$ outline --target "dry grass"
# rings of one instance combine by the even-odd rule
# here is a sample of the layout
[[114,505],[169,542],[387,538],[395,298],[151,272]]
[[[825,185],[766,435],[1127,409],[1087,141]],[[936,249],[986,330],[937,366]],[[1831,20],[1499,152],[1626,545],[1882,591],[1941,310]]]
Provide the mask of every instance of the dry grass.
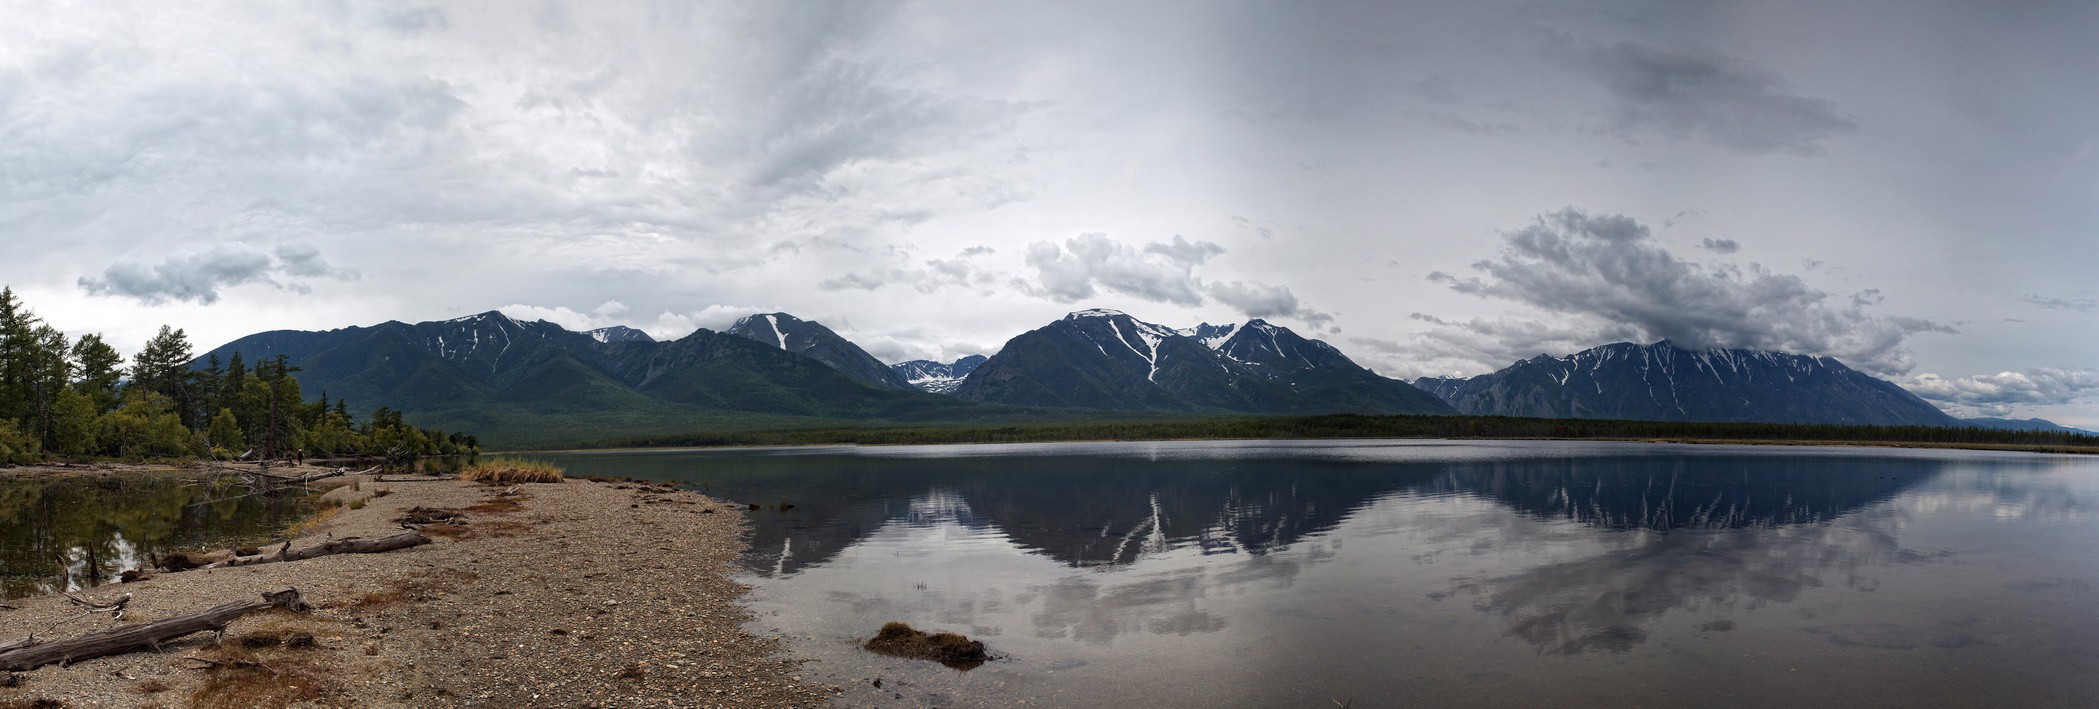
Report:
[[489,485],[504,486],[528,483],[557,483],[565,481],[565,472],[557,466],[544,462],[510,458],[494,458],[485,462],[478,463],[461,471],[460,479]]
[[349,604],[351,608],[361,610],[380,608],[402,603],[433,600],[448,591],[456,590],[465,584],[480,579],[480,575],[470,572],[454,570],[438,570],[415,574],[395,580],[389,589],[368,593]]
[[0,709],[65,709],[68,705],[60,701],[46,698],[36,698],[32,699],[12,699],[0,700]]
[[277,643],[259,642],[261,636],[250,635],[242,638],[245,642],[225,642],[208,647],[196,656],[210,664],[206,667],[203,684],[190,696],[190,706],[202,709],[245,709],[251,707],[281,707],[320,700],[343,690],[325,653],[314,652],[310,642],[301,647],[271,636]]

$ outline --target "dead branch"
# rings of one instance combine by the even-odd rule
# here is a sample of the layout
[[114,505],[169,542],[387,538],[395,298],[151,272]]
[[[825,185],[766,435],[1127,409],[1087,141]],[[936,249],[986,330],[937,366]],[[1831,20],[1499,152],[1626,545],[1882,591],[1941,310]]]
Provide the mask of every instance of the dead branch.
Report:
[[63,596],[76,605],[86,608],[90,612],[111,612],[120,614],[122,610],[132,599],[132,595],[128,593],[111,602],[101,602],[92,600],[70,592],[62,592]]
[[0,671],[25,671],[56,663],[61,664],[150,648],[198,632],[210,631],[223,634],[227,624],[250,612],[280,607],[301,613],[311,609],[296,587],[284,591],[262,594],[262,599],[228,603],[197,613],[152,622],[121,625],[65,640],[45,642],[33,635],[27,639],[0,646]]
[[409,548],[431,543],[431,538],[412,530],[376,538],[351,537],[339,540],[332,540],[301,549],[292,549],[288,540],[276,553],[247,557],[234,557],[200,567],[210,569],[304,560],[328,555],[354,553],[379,553]]

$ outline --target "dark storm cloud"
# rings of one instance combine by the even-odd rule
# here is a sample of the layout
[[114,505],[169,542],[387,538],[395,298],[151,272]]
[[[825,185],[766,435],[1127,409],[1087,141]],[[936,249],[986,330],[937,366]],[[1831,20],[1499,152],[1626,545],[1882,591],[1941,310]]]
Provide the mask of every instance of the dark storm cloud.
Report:
[[1731,239],[1719,239],[1705,238],[1700,242],[1700,247],[1720,254],[1731,254],[1737,252],[1740,248],[1739,243]]
[[[1439,272],[1429,277],[1459,293],[1512,301],[1592,322],[1600,336],[1608,327],[1629,327],[1648,340],[1668,339],[1687,346],[1739,347],[1836,356],[1861,369],[1884,373],[1909,371],[1906,337],[1919,332],[1954,332],[1949,326],[1918,318],[1886,317],[1867,312],[1868,298],[1837,300],[1794,275],[1774,273],[1760,266],[1709,265],[1683,260],[1653,240],[1646,226],[1628,217],[1568,208],[1538,217],[1532,225],[1506,234],[1501,255],[1472,265],[1482,276],[1462,278]],[[1478,327],[1459,327],[1479,335]]]
[[[1490,319],[1476,318],[1454,321],[1416,312],[1409,315],[1410,319],[1437,326],[1429,335],[1409,344],[1368,338],[1353,338],[1351,342],[1376,350],[1390,359],[1485,363],[1495,369],[1541,354],[1556,354],[1582,350],[1602,343],[1640,339],[1645,335],[1635,327],[1614,323],[1549,323],[1536,320]],[[1420,372],[1426,374],[1444,374],[1448,372]]]
[[1917,375],[1904,382],[1906,388],[1923,398],[1944,403],[1972,406],[1990,415],[2005,415],[2015,406],[2069,404],[2099,394],[2099,374],[2089,370],[2074,370],[2054,368],[2036,368],[2023,371],[1955,378],[1947,378],[1932,374]]
[[1751,62],[1704,49],[1665,49],[1632,42],[1622,42],[1572,51],[1576,64],[1601,82],[1613,99],[1610,131],[1633,142],[1653,135],[1672,140],[1700,140],[1743,153],[1820,154],[1826,140],[1855,131],[1859,125],[1828,100],[1795,94],[1781,75]]
[[356,271],[332,267],[316,247],[302,243],[279,245],[273,255],[246,245],[222,243],[198,252],[180,252],[150,266],[140,262],[122,261],[110,265],[100,277],[81,277],[77,285],[92,294],[134,298],[148,304],[161,304],[173,301],[189,301],[207,305],[218,302],[220,289],[262,282],[283,289],[307,294],[311,288],[297,279],[332,278],[347,280],[357,278]]

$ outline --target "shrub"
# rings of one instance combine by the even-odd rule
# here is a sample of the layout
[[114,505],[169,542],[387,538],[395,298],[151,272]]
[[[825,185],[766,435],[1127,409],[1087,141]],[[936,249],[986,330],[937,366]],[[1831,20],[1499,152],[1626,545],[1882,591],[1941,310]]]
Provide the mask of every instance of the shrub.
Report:
[[496,458],[464,468],[459,476],[463,480],[497,486],[505,486],[526,483],[557,483],[565,481],[565,474],[561,468],[546,462],[507,458]]

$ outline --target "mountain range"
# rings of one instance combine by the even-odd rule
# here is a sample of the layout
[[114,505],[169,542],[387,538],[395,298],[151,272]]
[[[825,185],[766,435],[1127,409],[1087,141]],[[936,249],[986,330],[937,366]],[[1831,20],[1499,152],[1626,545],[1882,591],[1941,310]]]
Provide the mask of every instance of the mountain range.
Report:
[[[548,321],[524,322],[493,311],[445,321],[382,324],[325,331],[273,331],[247,336],[198,357],[193,366],[238,352],[251,361],[285,355],[306,391],[394,408],[419,425],[474,432],[492,447],[554,446],[608,439],[716,430],[950,423],[1000,424],[1194,413],[1452,413],[1446,405],[1404,383],[1375,376],[1324,344],[1257,320],[1242,327],[1203,326],[1186,335],[1120,316],[1106,327],[1161,332],[1167,354],[1137,365],[1134,351],[1086,365],[1071,359],[1029,374],[1029,380],[1067,398],[959,393],[987,366],[1039,359],[1025,334],[995,357],[886,365],[822,324],[779,312],[748,316],[721,333],[703,329],[673,341],[659,341],[638,330],[619,326],[576,333]],[[1151,392],[1117,393],[1124,380],[1157,374]],[[1113,409],[1079,413],[1071,408]]]
[[1380,376],[1355,364],[1333,347],[1257,319],[1237,327],[1203,325],[1183,331],[1141,321],[1119,311],[1096,309],[1076,312],[1046,326],[1014,337],[996,354],[976,368],[952,392],[959,399],[1023,406],[1172,412],[1453,414],[1452,407],[1410,384]]
[[547,321],[523,322],[495,311],[451,320],[411,324],[398,322],[325,331],[272,331],[244,337],[208,352],[223,359],[238,351],[251,361],[285,354],[306,391],[394,408],[421,425],[474,432],[492,447],[556,445],[624,436],[688,432],[693,430],[834,425],[841,420],[900,422],[973,421],[1016,414],[926,393],[869,386],[816,359],[744,337],[701,329],[678,340],[661,342],[625,328],[575,333]]
[[492,447],[538,447],[694,432],[934,423],[999,425],[1078,420],[1145,420],[1188,415],[1453,414],[1704,422],[1759,422],[1993,427],[2076,432],[2042,420],[1955,419],[1890,382],[1851,369],[1835,359],[1754,350],[1615,343],[1560,357],[1538,356],[1481,376],[1398,381],[1363,368],[1334,347],[1264,320],[1174,329],[1103,308],[1079,311],[1010,339],[994,355],[886,364],[822,324],[779,312],[748,316],[721,332],[703,329],[667,342],[626,326],[574,332],[548,321],[524,322],[495,311],[451,320],[314,331],[272,331],[240,338],[197,359],[241,353],[251,361],[285,354],[306,391],[397,409],[418,425],[474,432]]
[[1853,370],[1833,358],[1739,349],[1685,348],[1666,340],[1651,344],[1615,343],[1557,358],[1541,355],[1488,374],[1467,378],[1425,378],[1414,381],[1465,414],[1555,418],[1627,419],[1669,421],[1959,426],[1961,422],[1893,383]]

